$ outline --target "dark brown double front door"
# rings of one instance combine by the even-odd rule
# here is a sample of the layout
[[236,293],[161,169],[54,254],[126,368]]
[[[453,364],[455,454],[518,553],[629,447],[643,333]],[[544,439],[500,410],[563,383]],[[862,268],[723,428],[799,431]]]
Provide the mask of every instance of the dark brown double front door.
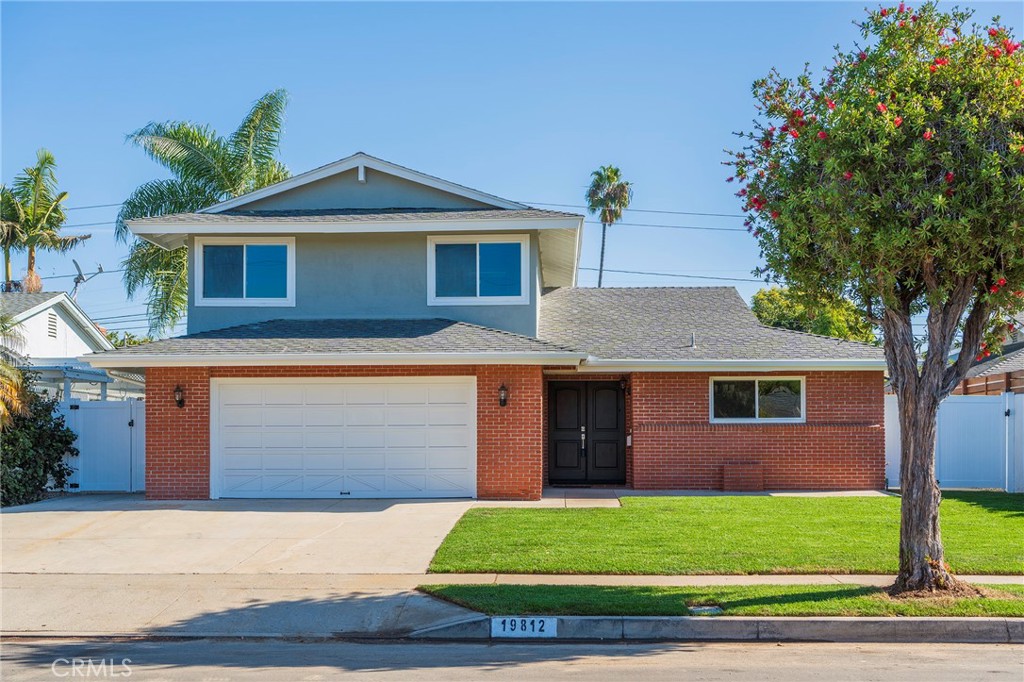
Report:
[[567,483],[586,484],[590,483],[619,484],[625,483],[625,408],[623,391],[618,382],[549,382],[549,481],[554,484]]

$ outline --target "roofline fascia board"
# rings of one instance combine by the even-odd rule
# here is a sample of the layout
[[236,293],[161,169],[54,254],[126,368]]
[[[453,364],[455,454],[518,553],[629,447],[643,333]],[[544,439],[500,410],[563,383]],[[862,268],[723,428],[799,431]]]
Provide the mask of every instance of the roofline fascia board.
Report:
[[109,341],[96,327],[94,322],[66,292],[58,292],[60,293],[35,306],[14,316],[14,322],[19,323],[56,305],[60,305],[68,312],[78,325],[82,332],[93,339],[102,351],[114,351],[114,347]]
[[119,357],[104,357],[105,354],[91,354],[78,358],[96,368],[171,367],[209,366],[296,365],[354,365],[361,366],[384,365],[440,365],[505,364],[516,365],[579,364],[584,358],[583,354],[563,353],[357,353],[353,354],[323,353],[276,353],[217,355],[126,354]]
[[227,232],[236,232],[256,234],[267,233],[348,233],[464,231],[534,229],[538,230],[557,229],[581,229],[583,217],[540,217],[536,218],[522,218],[438,220],[391,220],[323,222],[293,221],[284,220],[271,222],[265,221],[249,223],[240,222],[210,223],[187,223],[127,222],[129,229],[138,236],[172,234],[221,234]]
[[803,359],[753,360],[748,359],[694,360],[609,359],[594,358],[590,356],[580,366],[578,372],[682,372],[715,371],[774,371],[801,370],[852,371],[884,371],[887,367],[885,360],[866,360],[849,359],[837,360]]
[[506,209],[524,209],[528,206],[417,171],[360,152],[350,156],[289,178],[269,186],[219,203],[201,210],[204,213],[218,213],[262,199],[360,167],[371,169],[466,198]]

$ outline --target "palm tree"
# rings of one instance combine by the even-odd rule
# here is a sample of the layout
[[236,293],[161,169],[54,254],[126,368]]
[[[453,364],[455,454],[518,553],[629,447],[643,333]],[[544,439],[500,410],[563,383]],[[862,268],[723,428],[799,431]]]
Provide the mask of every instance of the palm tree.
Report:
[[602,226],[602,233],[599,272],[598,279],[598,288],[602,286],[606,238],[606,231],[609,226],[621,219],[623,210],[629,206],[633,194],[631,183],[623,180],[620,169],[614,166],[602,166],[592,173],[592,180],[586,195],[588,209],[591,214],[599,212]]
[[[143,150],[150,158],[171,171],[173,178],[150,181],[136,188],[122,206],[117,218],[115,232],[119,240],[126,241],[131,237],[126,222],[137,218],[195,211],[283,180],[289,176],[288,170],[277,158],[287,99],[285,90],[274,90],[257,100],[238,128],[225,139],[208,126],[186,121],[153,122],[127,135],[127,141]],[[175,325],[187,310],[187,248],[181,248],[169,251],[148,242],[136,239],[132,243],[129,255],[124,262],[124,281],[129,297],[148,287],[147,311],[151,331],[157,332]]]
[[9,424],[12,417],[17,414],[25,414],[26,407],[22,393],[22,372],[15,367],[18,351],[23,343],[23,338],[12,315],[5,313],[0,313],[0,428],[4,427]]
[[36,272],[36,250],[66,252],[90,237],[89,235],[73,236],[62,236],[59,232],[67,218],[62,205],[68,196],[68,192],[58,192],[55,173],[56,163],[53,154],[43,148],[37,151],[37,164],[24,169],[22,174],[18,175],[10,188],[3,187],[0,202],[3,226],[0,235],[3,244],[5,261],[5,289],[13,288],[10,258],[11,250],[26,250],[28,254],[27,271],[22,285],[25,291],[41,291],[41,280]]

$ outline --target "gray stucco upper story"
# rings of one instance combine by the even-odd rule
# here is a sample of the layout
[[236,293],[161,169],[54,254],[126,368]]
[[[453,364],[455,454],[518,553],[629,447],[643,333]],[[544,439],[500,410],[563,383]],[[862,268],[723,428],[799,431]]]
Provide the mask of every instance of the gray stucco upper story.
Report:
[[[195,237],[189,237],[189,302],[187,328],[188,334],[277,319],[373,318],[443,318],[471,323],[533,337],[537,335],[538,305],[540,294],[538,234],[523,230],[511,234],[530,234],[529,281],[532,285],[528,304],[431,306],[427,302],[427,233],[299,234],[295,235],[295,307],[259,306],[208,307],[196,305],[196,260]],[[248,236],[231,233],[232,237]]]

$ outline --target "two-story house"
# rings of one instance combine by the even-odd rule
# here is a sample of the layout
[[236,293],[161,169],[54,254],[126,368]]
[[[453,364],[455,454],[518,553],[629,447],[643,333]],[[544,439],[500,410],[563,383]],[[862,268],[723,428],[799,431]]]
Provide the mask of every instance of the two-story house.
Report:
[[147,455],[146,490],[150,498],[287,497],[461,497],[537,499],[545,485],[610,485],[649,489],[821,489],[882,488],[884,481],[883,354],[875,347],[761,326],[734,288],[576,288],[583,216],[532,208],[360,153],[196,213],[145,218],[128,223],[135,235],[166,248],[189,248],[188,335],[85,357],[94,367],[135,369],[146,373]]

